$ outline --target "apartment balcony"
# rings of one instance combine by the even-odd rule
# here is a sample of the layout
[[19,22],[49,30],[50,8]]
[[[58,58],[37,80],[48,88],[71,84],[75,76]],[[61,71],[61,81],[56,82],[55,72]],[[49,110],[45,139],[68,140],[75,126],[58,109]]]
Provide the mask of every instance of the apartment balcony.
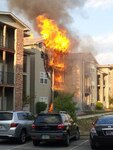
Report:
[[0,43],[0,47],[2,48],[3,47],[3,43],[1,38]]
[[13,84],[14,86],[14,73],[10,72],[6,72],[0,71],[0,85],[4,84],[3,85],[5,84],[6,85],[12,85]]
[[91,90],[90,87],[86,87],[84,91],[85,92],[85,96],[87,96],[91,94]]
[[0,42],[0,48],[6,51],[13,52],[14,52],[14,48],[13,44],[11,45],[12,44],[8,44],[5,46],[4,47],[2,42]]

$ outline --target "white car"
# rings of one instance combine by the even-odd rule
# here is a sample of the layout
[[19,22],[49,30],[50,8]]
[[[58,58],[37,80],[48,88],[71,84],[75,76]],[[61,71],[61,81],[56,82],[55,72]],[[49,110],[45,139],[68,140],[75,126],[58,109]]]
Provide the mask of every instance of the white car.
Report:
[[22,144],[26,142],[26,138],[29,137],[30,137],[30,135],[32,124],[34,120],[35,117],[34,116],[31,112],[21,111],[0,111],[0,139],[12,139],[12,138],[17,140],[18,143]]

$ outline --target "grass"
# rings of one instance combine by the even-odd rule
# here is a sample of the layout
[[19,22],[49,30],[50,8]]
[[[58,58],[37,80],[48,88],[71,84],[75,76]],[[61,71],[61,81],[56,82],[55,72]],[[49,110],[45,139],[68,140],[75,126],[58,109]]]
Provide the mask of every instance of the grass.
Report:
[[92,122],[93,122],[98,118],[96,117],[92,117],[90,118],[89,118],[85,119],[87,118],[83,119],[78,119],[77,122],[78,126],[79,124],[80,134],[83,135],[89,135],[90,130],[92,126]]

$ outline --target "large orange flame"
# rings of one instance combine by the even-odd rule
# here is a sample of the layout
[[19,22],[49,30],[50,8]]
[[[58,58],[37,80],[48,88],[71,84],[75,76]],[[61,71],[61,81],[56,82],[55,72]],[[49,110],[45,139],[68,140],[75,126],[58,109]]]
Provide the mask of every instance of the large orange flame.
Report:
[[70,40],[69,39],[66,35],[66,30],[63,29],[61,30],[54,21],[49,19],[45,16],[43,15],[41,15],[36,18],[38,27],[40,29],[40,33],[44,39],[44,42],[46,46],[48,49],[52,49],[56,51],[62,52],[66,52],[69,51],[70,44]]
[[62,71],[66,70],[65,69],[64,60],[64,55],[68,53],[69,52],[71,43],[70,44],[70,39],[68,38],[66,30],[59,28],[57,24],[52,20],[48,18],[44,15],[41,15],[36,18],[37,24],[38,30],[39,28],[40,33],[44,40],[43,42],[44,42],[46,49],[46,53],[47,53],[49,58],[48,65],[48,66],[54,70],[54,90],[63,90],[63,86],[62,86],[64,81],[63,78],[64,73]]

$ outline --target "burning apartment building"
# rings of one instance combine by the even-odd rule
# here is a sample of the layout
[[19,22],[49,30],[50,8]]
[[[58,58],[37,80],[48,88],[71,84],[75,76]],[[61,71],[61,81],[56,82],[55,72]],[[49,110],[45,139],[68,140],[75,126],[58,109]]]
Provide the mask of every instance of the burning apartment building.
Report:
[[[39,39],[35,39],[28,42],[28,40],[24,41],[24,46],[23,43],[23,39],[27,36],[26,31],[30,30],[22,23],[18,21],[19,24],[18,26],[14,25],[13,21],[15,20],[15,16],[10,13],[2,13],[3,16],[11,17],[12,21],[11,26],[10,23],[7,30],[5,29],[7,25],[3,25],[1,32],[2,33],[6,32],[6,36],[3,40],[3,44],[8,39],[8,35],[12,37],[12,45],[11,42],[11,37],[10,39],[9,46],[10,46],[9,50],[4,49],[4,52],[1,51],[1,60],[2,62],[5,56],[5,60],[6,59],[4,64],[6,67],[6,62],[8,62],[9,57],[11,61],[7,67],[12,72],[14,76],[11,85],[3,85],[7,87],[5,87],[0,90],[4,93],[1,93],[1,99],[5,99],[7,93],[11,93],[8,96],[8,100],[10,96],[12,101],[12,106],[8,107],[8,104],[10,100],[6,103],[1,100],[1,108],[8,109],[22,109],[23,96],[27,96],[34,97],[32,101],[30,102],[29,109],[34,112],[35,110],[35,103],[38,101],[42,101],[46,102],[49,107],[51,96],[50,90],[57,91],[64,91],[74,93],[74,99],[78,104],[78,108],[81,110],[85,109],[85,105],[94,105],[96,98],[96,92],[92,94],[91,87],[95,91],[96,84],[91,79],[91,73],[90,71],[92,62],[88,53],[88,58],[81,56],[85,54],[74,53],[76,54],[70,53],[70,47],[71,41],[66,34],[66,30],[62,29],[59,29],[57,25],[54,21],[49,19],[45,16],[38,16],[37,20],[37,24],[40,31],[40,33],[43,38],[43,42],[45,46],[44,51],[48,56],[48,60],[45,68],[40,56],[40,50],[39,46],[37,46],[40,41]],[[19,33],[17,34],[18,29],[20,24],[22,27],[20,28],[24,34],[21,38],[21,44],[17,37]],[[40,84],[39,80],[41,82],[43,78],[47,82],[46,87]],[[51,75],[51,83],[47,76],[46,76],[48,71]],[[4,66],[4,70],[1,70],[1,74],[3,73],[5,75],[6,71]],[[4,78],[4,80],[0,80],[4,83],[5,81],[5,76],[1,76],[1,79]],[[13,30],[13,32],[10,32],[10,28],[12,27],[11,31]],[[94,73],[96,73],[94,64]],[[86,61],[86,60],[90,60],[90,63]],[[97,63],[94,60],[93,63]],[[19,68],[22,71],[18,71]],[[42,71],[39,69],[42,68]],[[21,50],[20,47],[18,47],[21,46]],[[16,46],[17,43],[17,48]],[[19,63],[20,60],[20,65]],[[7,78],[8,80],[8,75]],[[11,81],[11,76],[10,79]],[[95,79],[96,81],[96,76]],[[2,43],[2,39],[1,42]]]
[[31,110],[32,112],[36,112],[36,103],[39,102],[43,102],[47,104],[46,112],[48,109],[51,97],[51,81],[48,77],[45,66],[45,64],[44,64],[46,60],[43,61],[42,55],[41,55],[44,51],[45,50],[42,46],[43,40],[42,38],[36,38],[30,37],[28,38],[24,38],[24,63],[26,67],[26,70],[24,70],[24,74],[23,75],[25,83],[23,83],[23,96],[30,96],[31,99],[28,104],[25,105],[24,109]]
[[65,83],[65,91],[69,92],[73,94],[74,94],[73,100],[77,103],[78,111],[81,111],[94,109],[97,101],[97,66],[98,64],[96,60],[93,55],[89,52],[80,52],[78,53],[69,53],[68,56],[65,57],[65,61],[66,67],[64,79]]
[[[14,86],[12,83],[10,88],[12,91],[12,95],[7,97],[11,97],[13,105],[12,107],[17,109],[22,108],[22,95],[28,95],[35,98],[30,104],[29,109],[35,112],[35,103],[38,101],[46,101],[48,106],[51,98],[49,90],[58,91],[63,91],[67,92],[74,93],[74,97],[73,100],[77,102],[78,109],[81,111],[87,109],[91,106],[92,109],[96,103],[97,99],[97,67],[98,63],[97,62],[91,53],[76,53],[71,53],[72,48],[77,49],[77,40],[75,32],[74,35],[74,41],[75,47],[73,47],[71,36],[67,32],[69,28],[66,27],[72,20],[68,10],[76,7],[80,7],[84,5],[85,1],[80,2],[79,0],[74,0],[67,2],[64,0],[59,1],[47,0],[49,1],[35,0],[33,1],[27,0],[27,6],[25,0],[17,1],[13,0],[8,1],[9,7],[13,10],[15,7],[15,12],[20,12],[25,15],[27,20],[30,20],[34,29],[38,36],[40,35],[43,40],[44,47],[42,55],[43,61],[40,56],[40,47],[36,45],[37,43],[34,38],[31,43],[25,42],[24,49],[23,51],[23,39],[26,35],[26,31],[29,31],[29,28],[15,17],[14,15],[10,14],[11,19],[13,19],[12,23],[10,23],[10,18],[6,23],[6,17],[4,17],[4,22],[3,19],[0,21],[5,23],[0,27],[2,39],[0,43],[3,43],[3,47],[8,39],[8,35],[12,35],[10,39],[15,42],[9,45],[14,45],[15,51],[11,51],[10,55],[4,48],[4,51],[1,51],[1,61],[4,66],[8,60],[9,54],[12,61],[12,66],[8,64],[8,68],[10,68],[10,71],[14,73]],[[5,99],[6,92],[9,93],[9,86],[4,85],[0,87],[2,92],[1,93],[1,107],[3,107],[3,99]],[[1,78],[3,75],[4,79],[5,79],[5,66],[1,73]],[[46,82],[49,84],[40,84],[40,80],[42,82]],[[21,35],[21,40],[17,37]],[[23,69],[23,74],[21,73]],[[50,8],[54,8],[54,10]]]

